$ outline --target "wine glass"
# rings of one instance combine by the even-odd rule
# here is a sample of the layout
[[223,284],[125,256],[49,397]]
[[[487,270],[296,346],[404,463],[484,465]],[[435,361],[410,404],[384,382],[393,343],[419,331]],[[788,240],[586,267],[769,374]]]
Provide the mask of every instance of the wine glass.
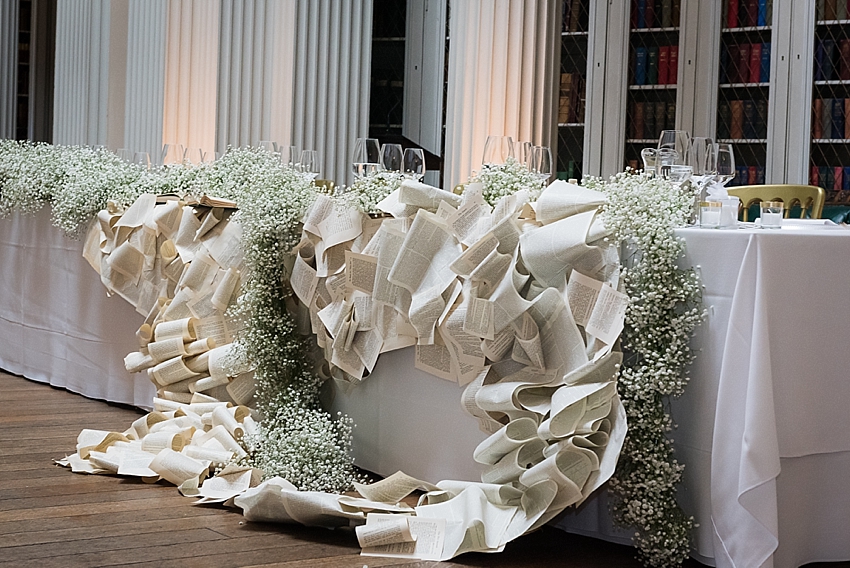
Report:
[[728,143],[720,143],[716,145],[716,180],[723,185],[727,184],[731,180],[735,177],[735,158],[732,144]]
[[483,164],[499,165],[504,164],[508,157],[515,157],[513,139],[508,136],[499,136],[489,135],[485,144],[483,159]]
[[301,156],[299,161],[300,167],[300,171],[307,173],[319,174],[318,152],[314,150],[305,150],[301,152]]
[[184,156],[184,160],[186,163],[196,165],[202,163],[204,160],[203,152],[201,148],[192,147],[185,150]]
[[374,138],[358,138],[355,143],[354,151],[352,160],[353,170],[355,177],[359,178],[371,175],[377,172],[380,166],[380,150],[378,140]]
[[516,158],[519,164],[526,166],[530,169],[532,164],[533,159],[532,155],[534,147],[531,142],[517,141],[514,147],[516,154]]
[[127,148],[119,148],[116,152],[117,156],[123,160],[127,162],[132,162],[134,157],[134,152]]
[[184,147],[180,144],[164,144],[161,155],[161,165],[172,164],[181,164],[184,157]]
[[279,150],[277,143],[273,141],[261,140],[259,143],[259,147],[270,153],[277,153]]
[[424,150],[420,148],[408,148],[404,150],[403,163],[403,173],[409,177],[417,180],[421,180],[425,172],[425,163]]
[[381,148],[381,163],[384,170],[391,171],[400,171],[402,167],[403,152],[401,144],[392,144],[386,143]]
[[663,130],[659,138],[658,146],[658,150],[669,149],[676,152],[676,156],[673,163],[679,165],[686,165],[686,161],[690,151],[691,144],[690,135],[687,131],[681,130]]
[[552,157],[550,148],[545,146],[534,146],[532,150],[531,159],[531,167],[530,169],[538,178],[544,184],[550,177],[552,173]]
[[688,157],[687,164],[693,166],[694,175],[701,176],[713,176],[716,172],[716,159],[715,146],[711,138],[703,137],[694,137],[692,141],[691,149]]
[[148,152],[134,152],[133,163],[134,163],[139,165],[146,169],[150,169],[150,158]]

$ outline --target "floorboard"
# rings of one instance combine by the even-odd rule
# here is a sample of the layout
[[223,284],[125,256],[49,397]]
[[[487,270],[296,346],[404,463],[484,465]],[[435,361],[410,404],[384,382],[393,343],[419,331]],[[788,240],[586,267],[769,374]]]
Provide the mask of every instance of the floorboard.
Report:
[[[639,567],[634,549],[567,533],[547,527],[508,544],[503,554],[468,554],[445,563],[362,557],[352,530],[327,530],[284,525],[246,522],[238,511],[214,506],[197,506],[167,483],[148,484],[136,479],[74,474],[52,462],[74,451],[77,433],[83,428],[123,431],[143,413],[136,409],[91,400],[69,392],[0,372],[0,544],[0,566],[48,568],[55,566],[177,567],[348,568],[404,566],[414,568],[441,568],[483,566],[498,568],[560,566],[568,568]],[[689,560],[686,566],[695,568],[703,565]]]

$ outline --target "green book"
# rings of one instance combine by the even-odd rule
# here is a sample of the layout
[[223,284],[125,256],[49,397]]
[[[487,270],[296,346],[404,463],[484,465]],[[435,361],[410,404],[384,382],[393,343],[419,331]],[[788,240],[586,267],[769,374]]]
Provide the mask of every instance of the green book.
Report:
[[647,77],[646,84],[650,85],[654,85],[658,84],[658,65],[659,55],[658,46],[648,48],[647,67]]

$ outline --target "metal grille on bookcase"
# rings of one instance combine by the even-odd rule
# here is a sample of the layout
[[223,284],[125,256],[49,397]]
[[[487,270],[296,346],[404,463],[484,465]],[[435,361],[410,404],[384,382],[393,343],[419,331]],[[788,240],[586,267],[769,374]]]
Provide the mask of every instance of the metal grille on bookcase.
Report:
[[768,96],[770,80],[772,0],[723,0],[722,13],[717,124],[716,137],[719,142],[730,142],[734,144],[736,163],[736,176],[728,185],[749,185],[765,183]]
[[816,4],[816,21],[813,68],[812,122],[809,184],[824,187],[827,193],[827,203],[850,203],[850,147],[847,142],[850,137],[850,3],[846,0],[818,0]]
[[563,0],[561,15],[561,66],[558,114],[558,177],[562,179],[581,178],[584,137],[587,63],[588,45],[588,0]]
[[678,75],[679,39],[681,0],[632,0],[630,44],[629,81],[627,104],[626,142],[625,155],[626,165],[636,169],[644,168],[639,153],[646,146],[655,147],[662,130],[675,128]]
[[369,119],[371,136],[380,137],[389,134],[401,134],[403,117],[404,80],[405,64],[406,3],[389,0],[375,0],[373,14],[370,114]]

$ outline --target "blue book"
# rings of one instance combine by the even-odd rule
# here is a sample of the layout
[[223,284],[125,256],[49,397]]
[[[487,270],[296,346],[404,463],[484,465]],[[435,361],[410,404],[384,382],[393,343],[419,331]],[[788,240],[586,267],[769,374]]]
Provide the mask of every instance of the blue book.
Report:
[[646,28],[646,0],[637,0],[637,9],[636,28],[639,29]]
[[844,167],[843,171],[842,180],[842,190],[850,190],[850,167]]
[[841,139],[845,138],[844,125],[845,127],[844,114],[844,99],[833,99],[832,110],[832,119],[831,138],[836,139]]
[[761,51],[760,74],[760,82],[769,82],[770,78],[770,60],[771,42],[762,43]]
[[635,77],[635,85],[645,85],[647,77],[647,65],[648,53],[646,47],[638,47],[636,50]]
[[823,69],[823,59],[824,53],[823,48],[823,44],[822,40],[816,40],[815,47],[815,59],[814,80],[819,81],[824,80]]
[[759,184],[765,184],[765,166],[757,166],[756,171],[756,183]]
[[758,0],[757,17],[757,26],[764,26],[768,25],[767,18],[767,0]]
[[736,174],[733,180],[734,185],[747,185],[748,181],[749,173],[747,165],[736,165]]
[[827,39],[822,41],[822,58],[821,62],[822,80],[826,80],[828,81],[833,79],[834,65],[834,48],[835,44],[833,40]]

